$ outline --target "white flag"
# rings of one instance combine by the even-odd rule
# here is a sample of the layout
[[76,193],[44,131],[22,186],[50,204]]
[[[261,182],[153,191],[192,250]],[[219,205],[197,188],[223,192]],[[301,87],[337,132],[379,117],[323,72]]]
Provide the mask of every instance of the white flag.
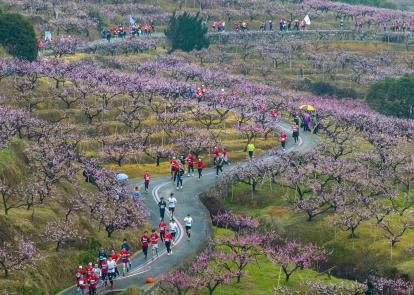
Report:
[[311,25],[311,21],[309,17],[309,15],[306,15],[304,19],[304,20],[306,24],[307,25]]
[[131,25],[134,25],[135,23],[135,21],[133,17],[131,15],[129,21]]

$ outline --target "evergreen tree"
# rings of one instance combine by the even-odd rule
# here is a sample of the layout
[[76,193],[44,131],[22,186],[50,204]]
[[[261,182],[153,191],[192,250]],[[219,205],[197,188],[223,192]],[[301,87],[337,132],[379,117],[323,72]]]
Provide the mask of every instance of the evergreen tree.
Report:
[[203,26],[203,22],[199,14],[193,16],[185,12],[184,14],[178,16],[174,13],[170,19],[168,28],[165,33],[171,45],[170,53],[175,50],[180,49],[187,52],[194,50],[192,49],[200,50],[209,46],[209,41],[206,35],[207,31],[207,27]]
[[384,114],[396,116],[402,118],[407,118],[414,119],[414,75],[405,75],[398,79],[386,78],[385,80],[377,82],[371,85],[367,93],[367,100],[371,107]]
[[0,43],[6,50],[10,54],[16,57],[30,61],[36,60],[38,52],[38,47],[35,32],[33,27],[29,21],[26,18],[19,14],[13,13],[7,13],[5,14],[0,14]]

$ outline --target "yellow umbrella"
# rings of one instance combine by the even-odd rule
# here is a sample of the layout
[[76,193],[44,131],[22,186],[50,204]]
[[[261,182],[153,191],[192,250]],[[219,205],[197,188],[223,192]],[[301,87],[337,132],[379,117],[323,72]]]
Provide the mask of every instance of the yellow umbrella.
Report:
[[305,109],[309,111],[314,111],[315,109],[313,106],[309,105],[302,105],[298,108],[303,109]]

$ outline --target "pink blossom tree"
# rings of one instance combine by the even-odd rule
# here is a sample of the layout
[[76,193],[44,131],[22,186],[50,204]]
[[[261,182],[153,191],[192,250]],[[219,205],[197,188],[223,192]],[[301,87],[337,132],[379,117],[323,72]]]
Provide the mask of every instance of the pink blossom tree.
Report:
[[245,235],[237,234],[232,236],[228,236],[220,237],[218,245],[225,247],[226,251],[224,251],[218,254],[219,259],[222,260],[222,264],[224,268],[233,273],[237,279],[237,283],[240,283],[243,272],[246,266],[257,259],[257,256],[262,255],[262,251],[260,247],[264,239],[263,235],[252,233]]
[[22,238],[17,238],[13,241],[4,241],[0,246],[0,267],[3,269],[5,277],[8,277],[10,272],[24,269],[27,267],[33,266],[37,258],[38,249],[33,243]]
[[58,221],[51,221],[47,222],[45,230],[45,235],[48,241],[55,242],[56,244],[56,251],[58,251],[62,245],[68,241],[76,239],[82,239],[78,230],[73,222],[69,218],[68,220]]
[[191,268],[191,273],[195,276],[195,280],[199,288],[206,288],[210,295],[213,295],[215,291],[218,286],[223,285],[229,282],[235,275],[227,269],[221,265],[221,261],[219,257],[214,253],[208,250],[204,250],[193,262]]
[[300,269],[309,268],[316,262],[320,261],[324,261],[326,258],[326,251],[312,244],[303,245],[297,242],[293,241],[287,241],[281,245],[266,249],[265,251],[269,256],[272,261],[277,264],[281,267],[285,275],[285,280],[287,283],[292,274],[293,274]]

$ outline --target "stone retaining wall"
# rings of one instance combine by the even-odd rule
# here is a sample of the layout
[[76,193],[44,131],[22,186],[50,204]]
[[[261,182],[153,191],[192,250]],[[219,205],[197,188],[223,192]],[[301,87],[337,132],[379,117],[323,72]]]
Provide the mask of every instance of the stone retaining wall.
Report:
[[409,32],[404,33],[402,32],[395,33],[391,32],[384,33],[368,31],[348,30],[308,30],[304,31],[296,31],[282,32],[278,31],[264,32],[253,31],[249,32],[236,32],[214,33],[210,33],[209,35],[211,43],[226,44],[241,40],[256,41],[264,41],[274,43],[279,42],[308,41],[339,41],[344,40],[367,41],[378,41],[403,43],[407,41],[411,41],[413,38],[413,34]]

